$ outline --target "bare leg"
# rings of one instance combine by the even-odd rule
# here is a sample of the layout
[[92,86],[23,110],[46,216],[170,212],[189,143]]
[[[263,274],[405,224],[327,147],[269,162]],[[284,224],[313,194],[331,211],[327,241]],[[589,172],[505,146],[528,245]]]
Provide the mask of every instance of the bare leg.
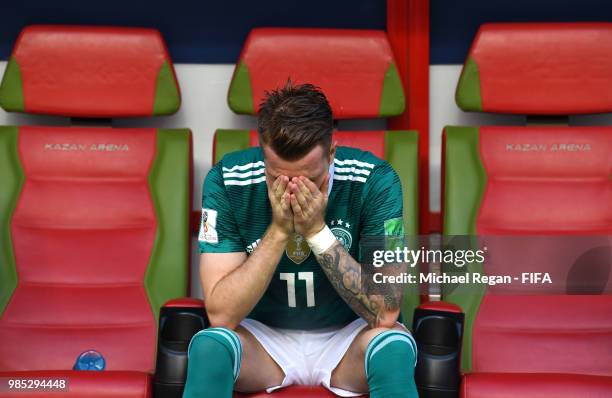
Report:
[[235,331],[240,338],[243,350],[242,362],[238,379],[234,387],[235,391],[246,392],[253,392],[265,390],[267,388],[280,385],[285,377],[284,373],[277,363],[272,359],[262,346],[250,332],[241,326],[238,326]]

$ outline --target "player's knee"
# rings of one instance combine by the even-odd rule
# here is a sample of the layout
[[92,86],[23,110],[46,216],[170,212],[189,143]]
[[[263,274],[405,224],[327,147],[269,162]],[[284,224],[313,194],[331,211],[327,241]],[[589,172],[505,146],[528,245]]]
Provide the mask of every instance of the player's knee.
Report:
[[365,354],[364,367],[371,398],[394,397],[418,397],[414,376],[417,352],[415,341],[407,330],[392,329],[383,331],[374,337],[369,343]]
[[201,357],[206,357],[208,352],[212,349],[215,344],[219,344],[216,341],[209,338],[205,331],[200,331],[193,336],[190,342],[188,350],[188,354],[189,360],[195,360]]
[[364,340],[362,344],[362,352],[364,353],[369,345],[375,338],[383,333],[394,331],[406,332],[408,330],[404,326],[396,323],[393,327],[378,327],[369,329],[365,333]]
[[417,346],[415,341],[411,334],[403,327],[399,325],[393,328],[382,328],[372,329],[373,334],[367,345],[364,355],[364,361],[366,365],[372,361],[380,353],[392,353],[395,360],[400,362],[409,367],[415,367],[417,358]]
[[[242,356],[242,345],[237,334],[230,329],[222,328],[209,328],[196,333],[191,340],[188,349],[188,359],[191,364],[200,364],[204,362],[215,363],[225,359],[229,360],[231,370],[235,380],[238,376],[240,368]],[[214,367],[212,369],[223,371],[227,370],[222,367]]]
[[201,356],[205,355],[220,348],[230,347],[231,353],[239,351],[241,348],[241,343],[236,333],[229,329],[225,328],[208,328],[210,329],[201,330],[192,337],[188,349],[188,354],[189,358]]

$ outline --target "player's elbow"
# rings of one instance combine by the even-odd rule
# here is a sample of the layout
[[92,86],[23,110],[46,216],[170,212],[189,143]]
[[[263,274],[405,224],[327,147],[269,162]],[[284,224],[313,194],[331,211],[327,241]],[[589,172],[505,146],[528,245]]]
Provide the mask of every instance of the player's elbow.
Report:
[[397,318],[395,321],[391,322],[383,321],[379,321],[374,327],[378,328],[391,329],[396,325]]
[[235,319],[228,314],[224,312],[210,311],[210,309],[207,313],[209,322],[211,327],[221,327],[234,330],[238,327],[239,321]]
[[226,328],[231,330],[235,330],[237,327],[239,323],[227,317],[220,316],[212,317],[209,316],[209,320],[211,328],[212,327],[219,327]]
[[391,329],[391,328],[395,327],[396,323],[399,319],[400,309],[396,309],[390,310],[385,310],[380,313],[376,321],[374,327]]

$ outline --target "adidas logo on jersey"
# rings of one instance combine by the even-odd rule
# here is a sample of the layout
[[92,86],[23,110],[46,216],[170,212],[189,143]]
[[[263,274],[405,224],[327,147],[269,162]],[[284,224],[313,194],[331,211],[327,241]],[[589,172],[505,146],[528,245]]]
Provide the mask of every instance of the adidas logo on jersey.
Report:
[[255,250],[259,243],[260,243],[261,239],[257,239],[257,240],[250,244],[246,247],[246,252],[250,254],[251,253]]

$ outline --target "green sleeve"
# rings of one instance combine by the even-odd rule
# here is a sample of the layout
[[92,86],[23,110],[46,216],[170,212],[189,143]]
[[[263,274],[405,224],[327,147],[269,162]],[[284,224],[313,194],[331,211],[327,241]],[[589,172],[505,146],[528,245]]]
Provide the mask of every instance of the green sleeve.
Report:
[[238,228],[230,206],[230,202],[223,181],[221,169],[221,163],[219,163],[211,169],[206,178],[203,186],[202,207],[202,211],[198,238],[200,253],[213,253],[244,252],[244,245],[238,231]]
[[367,180],[364,188],[362,201],[363,205],[362,212],[362,219],[361,236],[404,236],[403,215],[403,206],[401,182],[395,170],[387,163],[383,163],[375,168]]

